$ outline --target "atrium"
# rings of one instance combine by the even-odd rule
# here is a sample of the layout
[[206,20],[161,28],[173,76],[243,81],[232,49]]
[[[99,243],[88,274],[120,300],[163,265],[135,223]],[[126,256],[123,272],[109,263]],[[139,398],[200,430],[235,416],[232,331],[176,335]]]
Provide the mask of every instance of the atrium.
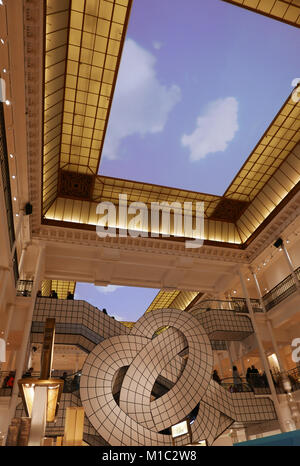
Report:
[[0,133],[0,445],[5,446],[230,446],[281,434],[300,435],[300,96],[299,54],[300,0],[191,0],[188,7],[178,0],[5,0],[0,1],[0,72],[1,76]]

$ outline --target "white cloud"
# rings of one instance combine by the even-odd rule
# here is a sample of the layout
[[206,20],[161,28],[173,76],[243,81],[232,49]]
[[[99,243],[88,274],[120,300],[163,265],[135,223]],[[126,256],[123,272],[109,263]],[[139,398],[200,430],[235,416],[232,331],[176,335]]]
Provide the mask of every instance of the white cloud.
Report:
[[125,322],[128,320],[124,318],[123,317],[118,315],[114,315],[114,316],[117,321],[121,321]]
[[169,87],[162,85],[157,78],[155,67],[156,63],[156,58],[149,52],[144,49],[131,39],[126,39],[116,87],[106,138],[103,150],[103,156],[111,160],[118,158],[118,152],[122,139],[130,135],[137,134],[142,136],[148,133],[157,133],[163,130],[167,121],[169,114],[181,98],[181,93],[180,89],[176,84]]
[[106,286],[97,286],[96,288],[99,293],[105,293],[103,294],[111,293],[116,291],[120,288],[122,288],[122,286],[113,285],[110,285]]
[[154,48],[154,49],[159,50],[160,50],[163,44],[162,43],[158,41],[154,41],[152,44]]
[[189,135],[185,134],[182,136],[181,141],[182,145],[190,149],[190,161],[196,161],[205,158],[208,154],[218,152],[223,152],[227,149],[228,145],[233,139],[238,129],[238,102],[236,98],[232,97],[228,97],[223,99],[219,99],[210,103],[205,112],[197,118],[196,129]]

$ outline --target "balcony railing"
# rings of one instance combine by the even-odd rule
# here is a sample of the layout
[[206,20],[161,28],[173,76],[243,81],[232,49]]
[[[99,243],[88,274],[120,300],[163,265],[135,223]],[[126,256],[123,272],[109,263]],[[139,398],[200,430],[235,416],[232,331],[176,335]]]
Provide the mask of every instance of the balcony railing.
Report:
[[[250,313],[247,304],[246,299],[242,298],[234,298],[231,300],[205,300],[196,305],[194,311],[193,309],[192,314],[196,316],[198,312],[214,310],[219,310],[232,311],[238,313]],[[258,299],[250,299],[254,312],[263,312]]]
[[[51,376],[53,378],[62,378],[64,381],[63,393],[72,393],[79,390],[80,384],[81,371],[74,372],[59,370],[53,370]],[[14,380],[15,375],[15,371],[0,371],[0,396],[11,396]],[[26,375],[27,378],[33,377],[34,378],[40,378],[40,372],[32,372],[30,376]]]
[[[285,278],[265,295],[263,296],[263,300],[267,311],[274,307],[296,291],[297,287],[293,275],[291,274]],[[300,267],[295,270],[296,277],[300,280]]]
[[[251,374],[249,378],[245,378],[241,377],[241,383],[235,383],[234,378],[223,378],[220,385],[232,392],[247,392],[252,391],[256,395],[267,395],[271,393],[266,375],[257,373],[259,374]],[[286,372],[279,372],[271,371],[275,389],[277,394],[286,394],[288,391],[293,392],[300,390],[300,368],[296,367]],[[288,385],[286,385],[286,381],[288,381]]]
[[235,382],[234,378],[226,378],[222,379],[220,385],[224,388],[232,393],[250,392],[254,392],[252,388],[248,383],[246,379],[246,378],[241,377],[239,383],[235,383]]
[[30,297],[32,292],[33,285],[33,281],[31,280],[18,280],[16,286],[16,294],[17,296],[21,296]]

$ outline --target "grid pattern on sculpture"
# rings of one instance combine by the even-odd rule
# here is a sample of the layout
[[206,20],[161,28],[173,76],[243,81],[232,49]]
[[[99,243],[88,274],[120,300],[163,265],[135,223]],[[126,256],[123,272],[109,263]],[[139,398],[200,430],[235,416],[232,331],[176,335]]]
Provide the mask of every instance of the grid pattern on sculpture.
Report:
[[[149,397],[156,375],[152,375],[156,362],[152,353],[142,354],[144,346],[161,323],[168,325],[172,324],[182,329],[184,323],[185,327],[184,332],[189,333],[189,343],[194,356],[190,356],[190,367],[186,366],[187,378],[189,374],[194,383],[189,388],[190,396],[193,400],[190,407],[186,395],[183,400],[181,390],[175,387],[175,397],[172,401],[172,389],[156,401],[160,402],[166,396],[170,399],[157,408],[158,414],[153,416],[154,421],[162,422],[162,416],[165,417],[164,424],[156,426],[157,429],[169,427],[177,417],[178,422],[181,415],[178,411],[178,406],[182,405],[182,410],[188,411],[194,408],[198,402],[193,399],[199,394],[195,387],[195,376],[200,384],[208,384],[211,376],[211,366],[207,372],[207,364],[212,363],[212,356],[208,338],[196,321],[188,315],[177,310],[171,312],[158,310],[150,313],[140,319],[137,332],[134,327],[131,331],[139,335],[114,337],[102,343],[93,352],[87,359],[83,369],[81,384],[81,393],[83,404],[87,410],[90,410],[90,419],[96,429],[100,429],[102,435],[110,443],[116,445],[123,445],[139,444],[143,445],[156,444],[170,444],[169,436],[162,436],[137,424],[131,419],[118,407],[109,393],[103,394],[101,390],[105,393],[105,385],[110,388],[110,382],[105,374],[106,369],[112,378],[119,365],[128,365],[134,357],[138,352],[146,365],[150,368],[147,375],[138,358],[135,370],[133,370],[133,376],[129,381],[125,396],[127,404],[136,403],[136,417],[139,423],[145,421],[143,410],[143,396]],[[179,332],[172,328],[167,330],[150,342],[158,355],[166,353],[170,346],[174,345],[174,354],[181,351],[186,344],[185,340]],[[203,357],[197,361],[198,369],[193,376],[194,367],[192,359],[197,359],[199,349]],[[141,336],[141,329],[145,327],[145,319],[148,324],[148,339]],[[123,380],[121,392],[126,385],[130,371],[130,366]],[[209,361],[205,361],[204,349],[207,349]],[[165,322],[161,322],[161,313],[166,318]],[[198,334],[193,342],[193,332]],[[167,363],[161,358],[162,367]],[[204,339],[205,343],[199,341],[199,330],[200,332],[200,341]],[[160,367],[155,367],[156,371],[160,372]],[[167,339],[170,333],[172,342]],[[101,397],[101,410],[98,404]],[[104,377],[99,384],[99,377]],[[185,381],[180,379],[183,385]],[[124,353],[122,359],[122,349]],[[129,426],[133,427],[130,431]]]
[[[150,429],[159,431],[170,426],[170,411],[169,409],[172,405],[172,399],[163,403],[164,407],[168,411],[164,411],[167,415],[166,426],[157,425],[158,423],[153,415],[152,409],[155,405],[155,401],[152,401],[150,409],[149,400],[153,386],[163,367],[167,365],[178,352],[186,346],[186,342],[181,333],[174,328],[170,328],[162,334],[147,343],[137,356],[135,357],[124,378],[120,394],[120,408],[128,414],[140,424]],[[159,415],[162,416],[162,410]]]
[[[129,336],[113,337],[97,346],[88,358],[84,367],[81,384],[81,393],[83,404],[93,425],[111,445],[137,445],[166,444],[166,436],[155,437],[155,432],[144,428],[141,424],[147,423],[147,418],[150,412],[147,406],[145,418],[144,396],[148,399],[154,379],[151,363],[156,364],[152,350],[148,351],[147,355],[143,354],[143,349],[157,328],[163,324],[170,327],[158,337],[151,341],[157,353],[166,351],[163,345],[163,338],[169,347],[168,332],[174,336],[174,345],[179,344],[178,351],[182,351],[182,338],[177,338],[171,324],[178,325],[185,336],[189,326],[191,331],[200,326],[195,318],[191,318],[188,314],[169,309],[167,310],[156,310],[144,316],[139,320]],[[268,399],[256,399],[253,394],[236,393],[231,394],[211,380],[211,371],[207,371],[208,387],[199,406],[199,412],[204,414],[197,417],[192,427],[192,431],[201,438],[206,438],[210,444],[218,434],[231,424],[233,419],[249,422],[276,418],[272,402]],[[175,385],[176,400],[162,404],[165,394],[152,403],[159,405],[157,416],[153,415],[153,419],[156,429],[165,428],[167,424],[163,424],[163,417],[168,418],[171,425],[180,404],[180,388]],[[120,368],[129,365],[123,380],[121,391],[125,388],[125,403],[128,407],[128,412],[122,405],[122,392],[120,396],[120,408],[115,402],[110,392],[115,372]],[[194,399],[193,408],[200,401],[199,390],[192,391],[195,386],[194,376],[189,387],[185,382],[184,386]],[[206,376],[204,366],[196,371],[198,377]],[[130,375],[130,363],[136,358],[136,367]],[[223,418],[219,422],[220,411],[224,413],[231,419]],[[190,410],[185,396],[182,408]],[[141,364],[141,359],[149,369],[148,374]],[[186,440],[178,439],[179,444],[183,444]],[[172,393],[172,387],[166,395]],[[191,360],[194,355],[189,354]],[[147,336],[142,335],[144,330]],[[133,410],[135,419],[132,419]]]
[[203,398],[203,401],[211,406],[218,406],[222,413],[235,420],[241,422],[256,422],[268,419],[271,420],[276,419],[276,413],[272,401],[268,398],[257,398],[254,394],[249,392],[243,393],[231,393],[225,390],[212,380],[211,380],[209,389]]

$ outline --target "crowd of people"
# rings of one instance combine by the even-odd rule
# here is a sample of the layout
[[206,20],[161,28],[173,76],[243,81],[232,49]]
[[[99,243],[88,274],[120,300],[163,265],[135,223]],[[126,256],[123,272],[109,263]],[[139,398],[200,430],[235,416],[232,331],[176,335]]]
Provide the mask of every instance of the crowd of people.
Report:
[[[240,376],[238,370],[236,366],[232,366],[232,381],[228,382],[228,379],[221,379],[219,375],[217,370],[214,370],[212,376],[213,380],[219,384],[228,387],[229,391],[234,392],[239,392],[253,390],[261,388],[269,388],[269,385],[266,373],[264,372],[260,373],[258,369],[253,365],[247,368],[246,375],[246,379],[244,382]],[[284,387],[282,378],[282,374],[273,374],[271,373],[272,379],[276,390],[280,389],[284,391]],[[290,374],[288,374],[288,378],[290,382],[292,389],[298,388],[299,382]]]
[[[40,289],[37,293],[37,297],[43,297],[47,298],[58,299],[58,295],[56,291],[52,289],[49,296],[42,295],[42,293]],[[66,299],[70,300],[74,300],[74,294],[69,291],[68,292],[67,297]]]

